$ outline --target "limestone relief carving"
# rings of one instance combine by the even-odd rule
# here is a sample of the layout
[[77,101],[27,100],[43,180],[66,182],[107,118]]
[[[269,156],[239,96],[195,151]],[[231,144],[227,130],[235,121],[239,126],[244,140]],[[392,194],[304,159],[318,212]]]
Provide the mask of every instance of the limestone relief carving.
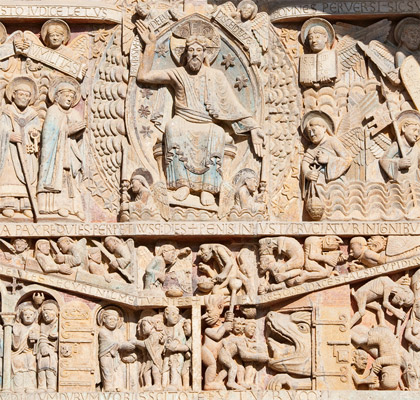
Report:
[[55,4],[33,0],[4,0],[0,12],[0,395],[10,400],[112,400],[317,399],[415,397],[420,389],[420,187],[419,175],[420,101],[420,5],[409,1],[369,3],[323,1],[309,5],[259,1],[127,0],[70,0]]

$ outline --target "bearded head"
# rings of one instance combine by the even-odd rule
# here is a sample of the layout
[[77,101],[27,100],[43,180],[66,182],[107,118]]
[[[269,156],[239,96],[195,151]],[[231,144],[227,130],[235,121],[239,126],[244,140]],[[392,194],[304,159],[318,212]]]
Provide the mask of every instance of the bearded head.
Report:
[[203,63],[207,64],[206,63],[206,59],[207,55],[206,53],[208,42],[206,37],[193,35],[186,40],[186,56],[187,68],[192,72],[196,73],[200,70]]

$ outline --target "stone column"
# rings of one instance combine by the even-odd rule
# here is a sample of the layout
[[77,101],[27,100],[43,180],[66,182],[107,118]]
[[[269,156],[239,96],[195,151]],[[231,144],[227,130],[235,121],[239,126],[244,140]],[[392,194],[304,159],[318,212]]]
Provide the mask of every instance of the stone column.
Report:
[[3,391],[11,391],[11,363],[12,341],[12,329],[16,314],[14,313],[1,313],[1,319],[2,317],[4,327],[3,332],[4,332],[3,345],[4,352],[3,357]]
[[192,305],[192,388],[194,392],[202,391],[202,376],[201,349],[202,344],[201,333],[201,303],[200,298],[193,298]]

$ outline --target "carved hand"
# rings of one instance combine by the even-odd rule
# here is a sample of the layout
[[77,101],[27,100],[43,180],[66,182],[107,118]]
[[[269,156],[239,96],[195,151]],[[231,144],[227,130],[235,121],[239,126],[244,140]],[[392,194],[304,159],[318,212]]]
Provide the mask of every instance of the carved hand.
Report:
[[135,23],[137,31],[140,37],[145,44],[146,46],[151,44],[155,44],[156,40],[156,37],[154,33],[150,31],[143,21],[139,20],[138,19]]
[[234,318],[234,313],[231,311],[226,311],[225,316],[225,321],[228,322],[232,322]]
[[10,136],[10,142],[15,143],[22,143],[22,139],[21,134],[13,132],[12,132]]
[[317,182],[319,177],[320,172],[317,170],[311,170],[306,176],[306,178],[310,181]]
[[263,150],[265,147],[266,137],[261,128],[256,128],[251,130],[251,137],[255,152],[259,157],[263,157]]
[[70,125],[70,134],[78,132],[86,127],[86,122],[84,121],[79,121]]
[[406,170],[410,168],[411,166],[411,160],[408,158],[403,158],[399,160],[398,165],[398,169],[401,170]]
[[393,312],[396,317],[401,320],[404,320],[405,316],[405,312],[404,311],[400,309],[396,309],[395,312]]
[[59,272],[66,275],[71,275],[72,273],[72,268],[67,265],[60,265],[59,268]]
[[65,262],[65,259],[64,255],[60,254],[56,254],[54,258],[56,262],[60,264]]
[[325,263],[333,267],[335,267],[337,264],[339,258],[339,254],[335,253],[331,253],[333,254],[329,254],[325,255]]
[[379,374],[382,369],[382,366],[374,361],[372,365],[372,369],[375,374]]
[[317,154],[317,161],[321,164],[328,164],[329,160],[329,158],[327,154],[324,151],[320,150],[319,150]]
[[18,53],[22,53],[26,51],[30,46],[31,43],[29,41],[25,41],[22,37],[17,37],[19,38],[14,39],[14,45]]

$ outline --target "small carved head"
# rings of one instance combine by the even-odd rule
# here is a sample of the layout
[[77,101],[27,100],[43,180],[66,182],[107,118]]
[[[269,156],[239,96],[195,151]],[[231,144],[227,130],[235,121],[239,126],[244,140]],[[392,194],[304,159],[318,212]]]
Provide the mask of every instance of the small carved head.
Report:
[[21,76],[13,79],[6,87],[6,96],[9,101],[13,103],[21,110],[23,110],[30,105],[33,104],[37,96],[37,87],[35,81],[28,77]]
[[417,298],[414,303],[413,308],[413,313],[416,319],[419,320],[420,320],[420,298]]
[[53,49],[57,49],[61,46],[67,44],[70,38],[70,29],[68,25],[65,21],[57,19],[53,19],[48,21],[42,26],[41,31],[41,37],[44,43],[49,47]]
[[414,301],[414,294],[412,290],[408,286],[404,285],[396,285],[392,290],[393,298],[392,296],[391,302],[394,306],[401,307],[409,307],[413,305]]
[[165,263],[165,264],[170,265],[174,264],[177,261],[179,252],[173,245],[169,244],[166,244],[161,246],[157,252],[157,255],[163,256],[162,257]]
[[255,2],[251,0],[242,0],[238,5],[237,9],[240,14],[241,20],[243,21],[252,20],[256,17],[258,10],[258,8]]
[[410,51],[415,51],[419,49],[420,45],[420,19],[412,17],[407,17],[400,21],[395,28],[394,32],[394,36],[397,43],[401,46],[403,46]]
[[18,254],[22,253],[26,250],[28,249],[29,245],[26,239],[22,238],[17,238],[13,240],[12,241],[11,243],[15,250]]
[[200,246],[197,255],[205,262],[209,262],[213,256],[213,249],[211,244],[204,244]]
[[417,141],[419,139],[420,133],[420,124],[418,120],[409,119],[405,119],[401,124],[401,131],[410,146],[414,146],[414,145]]
[[365,238],[363,237],[355,237],[350,240],[349,247],[349,255],[354,258],[357,259],[362,255],[364,251],[367,247],[367,242]]
[[62,237],[58,239],[57,243],[59,248],[62,253],[67,254],[70,250],[74,242],[71,238],[67,237]]
[[44,301],[41,307],[41,313],[42,319],[46,324],[50,324],[52,323],[57,319],[59,311],[56,302],[52,300],[48,300]]
[[219,320],[224,308],[224,300],[223,296],[210,295],[205,297],[206,312],[202,317],[205,321],[207,325],[212,326],[216,324]]
[[111,236],[109,236],[104,239],[104,241],[105,247],[112,253],[115,251],[118,245],[119,243],[120,245],[120,241],[117,237]]
[[309,19],[302,25],[301,32],[301,38],[302,44],[309,46],[313,53],[318,53],[324,50],[330,49],[334,42],[335,37],[335,33],[334,29],[330,23],[326,20],[322,18],[315,17]]
[[241,318],[234,318],[233,321],[233,329],[232,331],[234,335],[238,336],[243,334],[244,333],[245,325],[245,319]]
[[37,241],[35,247],[35,253],[39,252],[45,255],[49,255],[50,253],[50,245],[49,241],[44,239],[41,239]]
[[252,320],[245,320],[245,325],[244,332],[247,337],[251,339],[254,337],[256,330],[256,321],[251,319]]
[[352,358],[352,365],[354,365],[357,372],[362,373],[364,372],[367,366],[368,360],[368,353],[365,351],[361,349],[357,349],[353,351]]
[[60,105],[59,106],[65,110],[67,110],[71,108],[72,107],[76,97],[76,92],[73,86],[71,85],[61,85],[57,90],[55,96],[55,102]]
[[208,65],[208,62],[206,60],[207,54],[206,52],[208,44],[208,40],[205,36],[195,35],[190,35],[186,40],[185,52],[186,54],[186,63],[187,67],[190,72],[197,73],[201,68],[202,64]]
[[310,111],[303,116],[301,128],[303,133],[305,134],[309,141],[315,145],[322,143],[325,139],[327,135],[334,135],[334,123],[332,119],[329,115],[324,112],[320,111]]
[[166,322],[168,326],[173,326],[177,324],[179,322],[180,318],[179,309],[175,306],[167,306],[165,309],[164,314]]
[[115,308],[111,307],[112,308],[107,308],[103,310],[99,316],[99,324],[112,331],[116,329],[121,327],[122,323],[122,317],[120,312]]
[[135,10],[137,14],[142,19],[144,19],[149,15],[150,11],[150,6],[144,2],[142,1],[138,1],[138,2],[136,5]]
[[26,302],[19,305],[17,314],[18,318],[17,317],[18,321],[25,325],[29,325],[33,324],[36,320],[38,316],[38,313],[34,306],[30,302]]

